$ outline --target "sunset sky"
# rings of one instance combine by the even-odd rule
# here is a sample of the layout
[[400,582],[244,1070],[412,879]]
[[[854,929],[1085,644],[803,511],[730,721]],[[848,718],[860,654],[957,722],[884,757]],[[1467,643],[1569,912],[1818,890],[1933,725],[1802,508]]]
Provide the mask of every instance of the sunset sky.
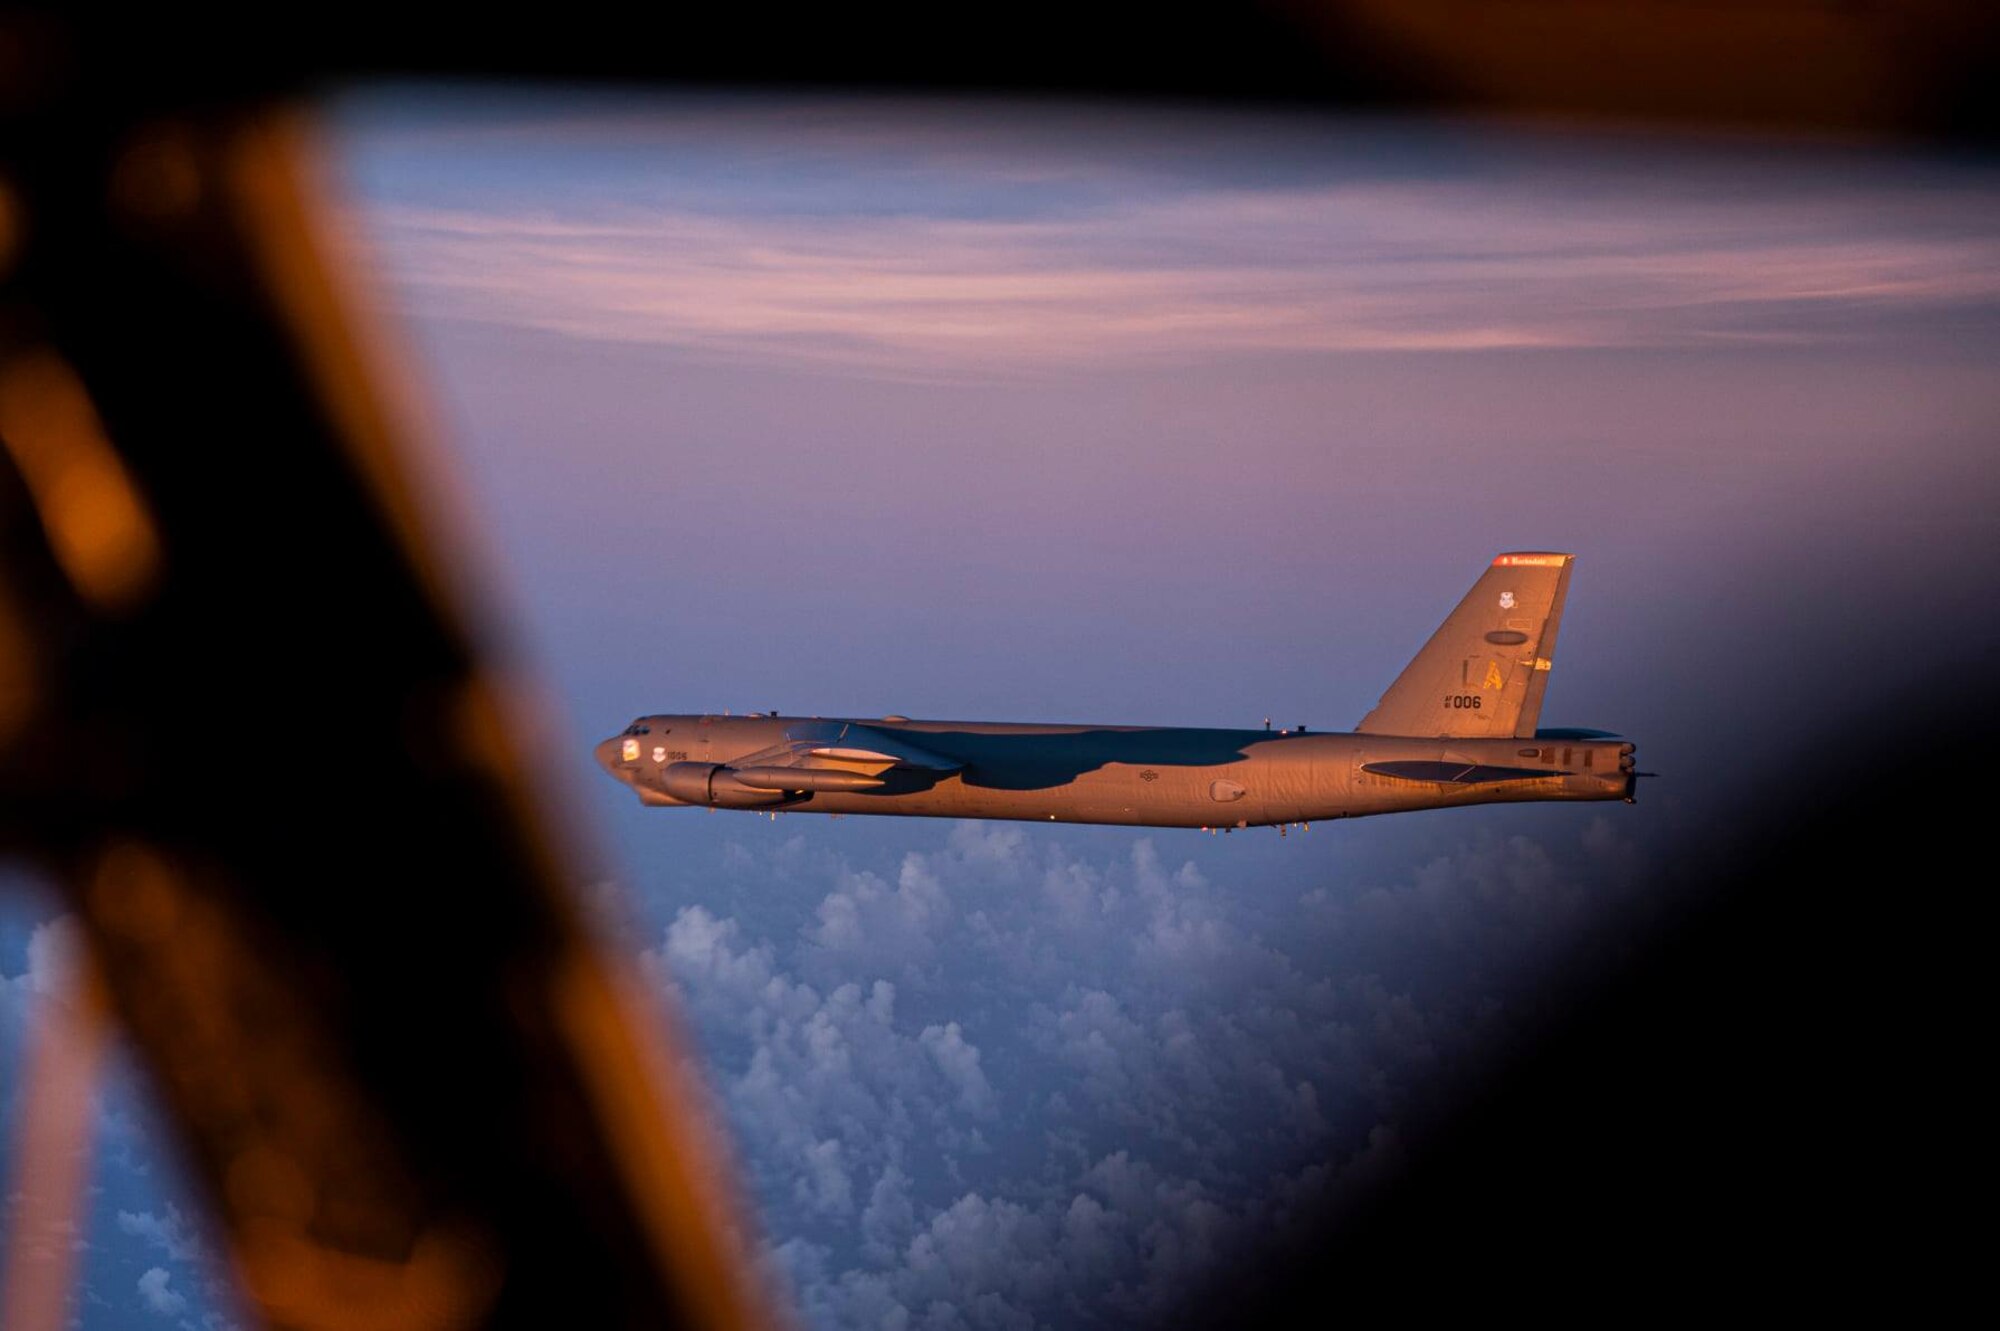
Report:
[[[620,944],[689,1019],[780,1277],[816,1326],[1095,1326],[1170,1307],[1217,1257],[1282,1229],[1299,1204],[1395,1166],[1400,1110],[1444,1069],[1504,1042],[1529,995],[1618,927],[1657,914],[1661,866],[1700,867],[1718,832],[1751,819],[1802,735],[1832,733],[1915,667],[1940,622],[1993,620],[2000,326],[2000,176],[1987,164],[1853,147],[1695,143],[1167,108],[702,96],[648,100],[394,92],[339,102],[329,142],[342,254],[366,274],[356,296],[419,391],[492,581],[495,619],[556,720],[553,784],[606,865],[591,891],[620,904]],[[642,712],[701,710],[1348,729],[1500,549],[1578,554],[1544,723],[1618,730],[1660,774],[1635,806],[1501,806],[1239,835],[643,810],[589,764],[589,747]],[[229,1311],[131,1078],[113,1085],[85,1272],[85,1326],[221,1325]],[[0,920],[0,1059],[16,1058],[22,1014],[64,927],[15,897]]]

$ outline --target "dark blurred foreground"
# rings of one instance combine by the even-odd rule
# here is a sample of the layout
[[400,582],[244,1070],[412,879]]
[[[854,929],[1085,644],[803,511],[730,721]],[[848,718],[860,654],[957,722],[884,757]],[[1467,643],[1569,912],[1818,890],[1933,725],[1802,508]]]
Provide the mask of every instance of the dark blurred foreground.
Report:
[[[1986,1246],[1974,1216],[1993,1185],[1986,944],[1981,897],[1993,873],[1995,804],[1978,768],[2000,733],[1989,716],[1967,719],[1959,702],[1996,647],[1994,625],[1937,625],[1936,657],[1954,665],[1875,700],[1868,721],[1847,733],[1798,736],[1794,786],[1770,801],[1749,837],[1654,869],[1660,894],[1688,904],[1666,927],[1634,934],[1619,954],[1584,958],[1541,991],[1527,1042],[1437,1093],[1412,1116],[1405,1171],[1306,1228],[1294,1250],[1256,1256],[1192,1309],[1191,1324],[1326,1323],[1352,1315],[1424,1319],[1509,1313],[1577,1322],[1658,1313],[1939,1319],[1977,1297]],[[1984,586],[2000,584],[1990,566],[1965,571]]]

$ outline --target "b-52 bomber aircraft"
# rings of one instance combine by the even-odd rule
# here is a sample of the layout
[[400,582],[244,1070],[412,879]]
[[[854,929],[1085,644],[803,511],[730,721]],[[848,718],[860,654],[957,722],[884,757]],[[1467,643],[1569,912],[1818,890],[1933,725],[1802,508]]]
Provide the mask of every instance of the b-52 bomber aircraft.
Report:
[[596,748],[597,761],[648,805],[845,814],[876,814],[1232,829],[1493,802],[1634,799],[1634,745],[1607,731],[1537,729],[1573,559],[1568,553],[1516,552],[1499,555],[1353,733],[1245,730],[868,719],[795,718],[774,714],[644,716]]

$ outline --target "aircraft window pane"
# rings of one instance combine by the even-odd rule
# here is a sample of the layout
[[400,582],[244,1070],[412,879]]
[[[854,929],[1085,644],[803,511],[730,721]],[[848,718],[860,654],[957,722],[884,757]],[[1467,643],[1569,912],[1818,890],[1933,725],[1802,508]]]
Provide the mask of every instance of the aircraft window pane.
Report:
[[[1571,157],[1444,128],[1341,132],[1260,118],[983,107],[927,115],[856,99],[683,96],[611,110],[403,107],[384,93],[343,113],[355,218],[461,416],[455,431],[565,708],[575,718],[785,695],[799,711],[868,716],[891,698],[923,715],[1078,721],[1231,720],[1180,690],[1239,679],[1248,643],[1280,699],[1323,688],[1326,662],[1299,632],[1299,612],[1358,608],[1356,551],[1423,548],[1446,523],[1385,495],[1428,496],[1465,522],[1506,511],[1579,536],[1598,563],[1591,595],[1681,580],[1630,612],[1664,626],[1702,584],[1679,553],[1732,534],[1702,487],[1737,458],[1742,420],[1791,439],[1739,476],[1756,510],[1781,523],[1880,446],[1929,437],[1966,401],[1960,382],[1914,358],[1885,393],[1821,348],[1828,319],[1859,335],[1877,302],[1827,302],[1824,291],[1948,289],[1993,252],[1994,186],[1970,172],[1876,198],[1851,160],[1696,167],[1689,183],[1584,143]],[[1445,966],[1481,909],[1474,871],[1428,877],[1396,820],[1357,819],[1276,859],[1175,831],[720,814],[642,807],[590,785],[629,894],[634,958],[685,1004],[775,1253],[824,1324],[871,1324],[953,1305],[1023,1324],[1132,1319],[1113,1291],[1166,1308],[1189,1275],[1160,1256],[1206,1245],[1192,1210],[1132,1200],[1194,1195],[1230,1241],[1264,1242],[1270,1180],[1362,1156],[1384,1116],[1366,1077],[1424,1079],[1388,1045],[1347,1053],[1326,1033],[1380,1028],[1323,980],[1360,965],[1421,1000],[1427,1027],[1471,1030],[1512,965],[1547,934],[1492,936],[1473,966]],[[924,1283],[908,1259],[1006,1213],[1049,1248]],[[1269,783],[1209,780],[1231,754],[1165,755],[1151,785],[1232,804],[1217,822],[1263,817]],[[1637,445],[1575,460],[1535,451],[1547,401],[1575,395]],[[1855,422],[1831,465],[1814,418],[1789,421],[1758,370],[1763,346],[1782,347],[1785,383]],[[1439,896],[1438,911],[1385,913],[1434,932],[1409,939],[1341,909],[1360,884]],[[1718,301],[1713,272],[1762,272],[1770,254],[1799,258],[1795,290]],[[1443,577],[1423,561],[1397,560],[1380,599],[1423,619]],[[1633,659],[1600,640],[1576,680],[1643,668],[1668,691],[1715,678]],[[736,726],[706,721],[673,738],[665,762],[719,762]],[[1353,623],[1387,685],[1408,646],[1373,618]],[[1093,1233],[1163,1238],[1063,1253],[1066,1217],[1089,1214]],[[1259,1098],[1230,1062],[1252,1056],[1298,1095]],[[1324,422],[1360,412],[1381,442],[1329,447]],[[1293,1034],[1242,1035],[1246,1010],[1299,1011]],[[1573,835],[1548,836],[1554,872],[1589,881]],[[1187,1067],[1160,1072],[1153,1037],[1171,1018]],[[1901,215],[1924,215],[1951,245],[1903,244]],[[1172,1133],[1123,1111],[1149,1099],[1171,1105]],[[1578,927],[1609,897],[1556,893]],[[1268,501],[1303,488],[1338,510],[1328,515]],[[1464,809],[1469,824],[1511,828],[1517,811]],[[1846,272],[1861,251],[1888,254],[1887,275]],[[1657,521],[1617,520],[1635,494],[1657,502]],[[1357,777],[1366,800],[1388,800],[1399,783]],[[1037,1293],[1018,1277],[1027,1268],[1065,1273]]]

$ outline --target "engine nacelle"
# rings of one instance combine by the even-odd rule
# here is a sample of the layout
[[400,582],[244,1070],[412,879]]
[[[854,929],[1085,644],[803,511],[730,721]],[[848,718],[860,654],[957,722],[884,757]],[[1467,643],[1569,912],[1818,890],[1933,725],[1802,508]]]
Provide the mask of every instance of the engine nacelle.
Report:
[[783,803],[789,798],[785,792],[745,786],[736,780],[731,769],[723,765],[693,762],[677,762],[666,766],[661,772],[660,783],[666,794],[684,803],[729,808],[751,808]]
[[815,768],[783,767],[725,768],[738,784],[751,789],[795,792],[845,792],[878,790],[887,783],[879,776],[846,770]]

